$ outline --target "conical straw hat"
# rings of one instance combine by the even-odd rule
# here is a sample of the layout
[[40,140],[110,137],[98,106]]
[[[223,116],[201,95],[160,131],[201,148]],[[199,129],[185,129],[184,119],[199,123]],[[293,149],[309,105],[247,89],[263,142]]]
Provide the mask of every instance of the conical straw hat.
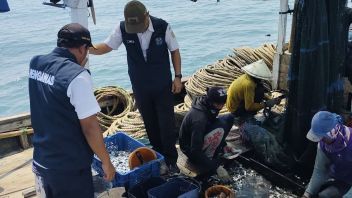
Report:
[[266,80],[271,80],[272,76],[272,74],[270,70],[263,60],[262,58],[261,60],[257,61],[246,66],[242,67],[242,70],[249,75],[256,78]]

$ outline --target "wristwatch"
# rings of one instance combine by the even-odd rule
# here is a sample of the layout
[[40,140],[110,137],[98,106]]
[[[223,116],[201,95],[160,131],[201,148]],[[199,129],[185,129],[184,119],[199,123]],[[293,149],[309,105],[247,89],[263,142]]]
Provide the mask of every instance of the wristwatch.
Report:
[[175,74],[175,78],[178,78],[182,79],[182,74]]

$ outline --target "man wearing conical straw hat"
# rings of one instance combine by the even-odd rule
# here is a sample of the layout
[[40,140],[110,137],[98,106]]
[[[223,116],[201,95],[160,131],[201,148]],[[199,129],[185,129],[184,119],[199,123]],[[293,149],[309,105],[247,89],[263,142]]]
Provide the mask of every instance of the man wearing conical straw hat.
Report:
[[267,81],[271,80],[272,76],[271,72],[265,63],[262,59],[257,61],[242,68],[245,73],[238,78],[233,81],[228,90],[226,106],[229,112],[233,113],[237,117],[245,118],[250,117],[256,114],[257,112],[265,107],[271,107],[280,102],[280,99],[272,99],[264,101],[264,91],[263,81]]

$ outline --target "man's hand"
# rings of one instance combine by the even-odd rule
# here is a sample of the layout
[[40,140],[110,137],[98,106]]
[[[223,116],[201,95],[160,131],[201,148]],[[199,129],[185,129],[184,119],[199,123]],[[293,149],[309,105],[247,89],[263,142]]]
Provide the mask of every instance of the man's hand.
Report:
[[109,182],[113,180],[114,179],[116,170],[115,169],[110,160],[107,162],[102,164],[102,166],[104,173],[104,179]]
[[172,87],[172,93],[180,93],[182,88],[182,86],[181,79],[177,77],[176,77],[173,82]]
[[113,50],[112,49],[112,48],[107,45],[108,44],[102,43],[98,43],[100,44],[95,44],[94,47],[96,48],[91,47],[89,48],[89,52],[90,54],[99,55],[105,54]]
[[109,154],[106,149],[103,139],[102,133],[96,115],[93,115],[86,118],[80,120],[80,122],[82,129],[83,134],[85,137],[90,147],[102,162],[102,166],[104,173],[104,177],[107,181],[111,181],[114,177],[115,173],[115,169],[110,160]]

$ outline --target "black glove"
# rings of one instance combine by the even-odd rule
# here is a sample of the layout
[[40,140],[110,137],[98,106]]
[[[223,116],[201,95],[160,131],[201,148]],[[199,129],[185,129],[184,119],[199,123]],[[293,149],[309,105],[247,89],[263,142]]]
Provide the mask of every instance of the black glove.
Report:
[[270,108],[277,104],[279,104],[280,100],[279,100],[275,98],[273,99],[267,100],[265,103],[265,107],[269,107]]

